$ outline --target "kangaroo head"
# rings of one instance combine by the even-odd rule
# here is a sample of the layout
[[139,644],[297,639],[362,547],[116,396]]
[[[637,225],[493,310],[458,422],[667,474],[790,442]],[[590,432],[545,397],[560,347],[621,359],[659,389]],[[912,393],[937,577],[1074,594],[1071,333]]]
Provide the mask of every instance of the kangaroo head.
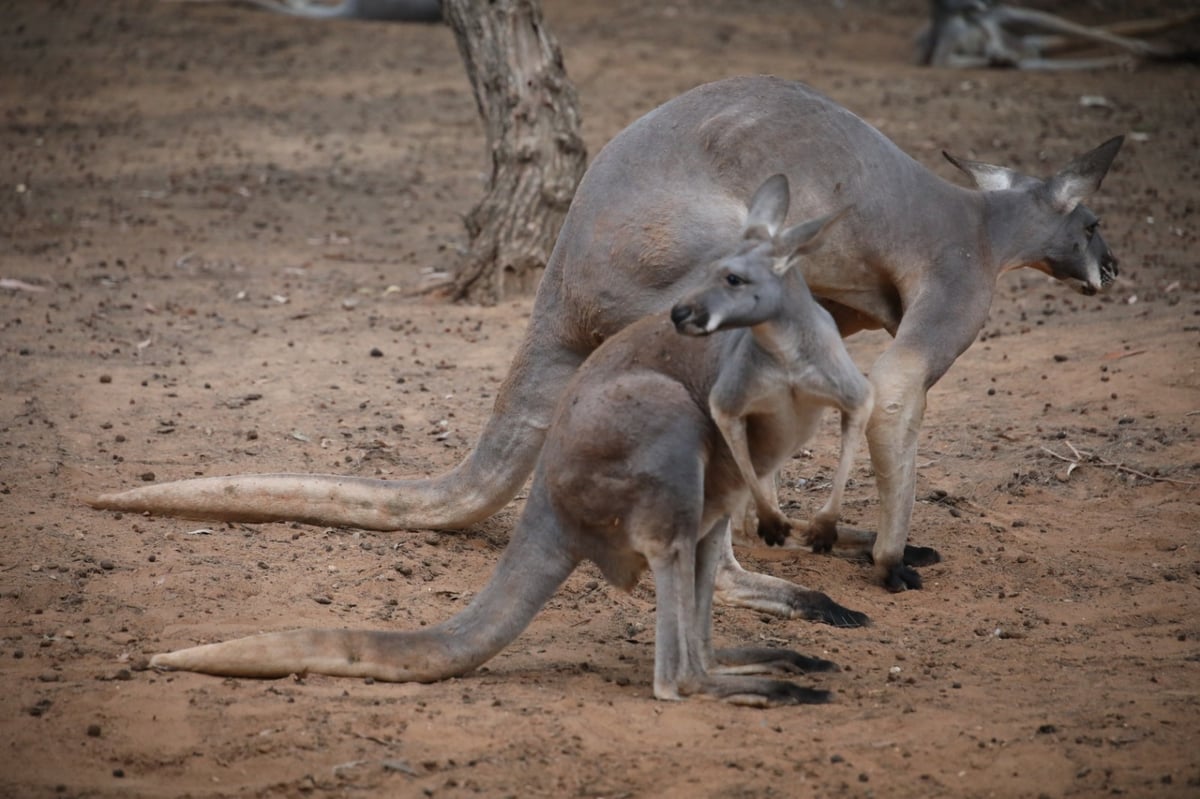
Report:
[[789,209],[790,191],[787,176],[776,174],[766,180],[750,200],[742,238],[730,253],[712,262],[706,267],[700,287],[671,308],[671,318],[680,334],[704,335],[723,329],[754,326],[780,315],[784,300],[784,276],[800,255],[816,248],[825,229],[843,211],[780,230]]
[[943,152],[948,160],[971,177],[979,189],[985,192],[1017,192],[1019,202],[997,205],[1006,218],[996,220],[997,224],[1013,233],[1015,258],[1005,268],[1028,266],[1039,269],[1090,296],[1110,284],[1118,273],[1118,262],[1098,231],[1100,219],[1081,202],[1098,189],[1123,142],[1123,136],[1118,136],[1077,158],[1049,179],[1043,180],[1027,176],[1007,168],[956,158]]

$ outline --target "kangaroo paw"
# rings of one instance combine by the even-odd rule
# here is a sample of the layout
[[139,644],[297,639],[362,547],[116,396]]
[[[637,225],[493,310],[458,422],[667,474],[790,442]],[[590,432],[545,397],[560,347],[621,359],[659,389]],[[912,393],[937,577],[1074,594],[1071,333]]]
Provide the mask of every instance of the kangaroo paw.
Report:
[[838,540],[838,532],[836,522],[814,519],[809,524],[804,534],[805,543],[810,545],[814,553],[822,554],[831,552]]
[[792,532],[792,523],[785,517],[779,516],[772,518],[760,518],[758,522],[757,533],[764,542],[771,546],[782,546]]

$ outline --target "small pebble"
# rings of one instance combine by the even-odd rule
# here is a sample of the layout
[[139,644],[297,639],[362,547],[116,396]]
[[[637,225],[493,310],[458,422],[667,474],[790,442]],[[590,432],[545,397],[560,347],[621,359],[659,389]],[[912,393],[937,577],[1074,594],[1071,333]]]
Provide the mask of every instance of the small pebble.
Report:
[[142,473],[139,477],[142,481],[147,482],[152,482],[156,479],[155,472],[150,471]]
[[383,351],[376,347],[373,347],[370,351],[370,356],[378,358],[379,357],[383,357]]
[[100,725],[96,724],[90,724],[87,728],[87,735],[90,737],[100,737],[102,732]]
[[103,374],[99,376],[99,382],[103,384],[108,384],[112,382],[112,376],[107,374]]

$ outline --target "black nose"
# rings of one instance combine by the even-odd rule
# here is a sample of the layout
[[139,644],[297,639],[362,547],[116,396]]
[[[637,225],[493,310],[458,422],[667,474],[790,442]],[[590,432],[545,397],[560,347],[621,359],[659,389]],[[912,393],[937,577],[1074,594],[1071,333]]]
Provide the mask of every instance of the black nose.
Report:
[[1110,253],[1105,253],[1105,254],[1102,260],[1102,266],[1114,276],[1119,275],[1119,261]]
[[692,309],[685,305],[680,304],[673,307],[670,314],[672,322],[677,328],[687,321],[692,315]]

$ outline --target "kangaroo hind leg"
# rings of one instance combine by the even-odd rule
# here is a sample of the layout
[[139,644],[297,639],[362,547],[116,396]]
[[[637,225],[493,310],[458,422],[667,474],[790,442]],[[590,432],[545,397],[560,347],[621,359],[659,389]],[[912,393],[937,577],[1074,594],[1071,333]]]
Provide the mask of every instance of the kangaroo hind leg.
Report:
[[867,614],[844,607],[825,594],[773,576],[749,571],[742,567],[735,557],[730,540],[726,537],[721,555],[721,563],[716,579],[716,597],[723,605],[748,608],[784,618],[796,618],[825,623],[839,627],[857,627],[870,625]]
[[800,686],[788,681],[763,677],[723,674],[712,669],[714,658],[710,639],[713,583],[721,559],[720,550],[729,534],[727,521],[723,519],[698,542],[683,536],[647,558],[655,575],[657,601],[656,624],[655,697],[661,699],[680,699],[692,696],[711,698],[741,705],[767,707],[828,701],[830,692]]

